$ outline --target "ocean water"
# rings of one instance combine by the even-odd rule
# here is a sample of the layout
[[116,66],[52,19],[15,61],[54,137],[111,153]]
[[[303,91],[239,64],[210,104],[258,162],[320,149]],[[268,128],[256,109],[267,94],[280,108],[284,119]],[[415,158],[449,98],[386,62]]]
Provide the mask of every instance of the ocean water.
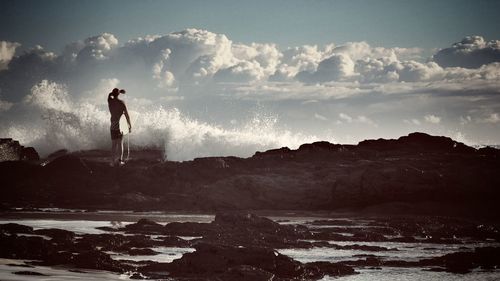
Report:
[[[164,224],[175,221],[182,222],[209,222],[213,220],[214,215],[198,214],[173,214],[157,212],[148,213],[118,212],[111,211],[86,213],[80,212],[60,212],[52,209],[49,213],[45,212],[43,216],[36,212],[31,215],[24,212],[21,218],[15,218],[11,215],[6,218],[0,219],[0,224],[12,222],[31,226],[37,229],[44,228],[57,228],[69,230],[81,234],[87,233],[92,234],[105,233],[95,228],[104,226],[121,227],[145,217]],[[340,245],[362,245],[386,247],[394,250],[384,251],[339,250],[322,247],[317,247],[310,249],[278,249],[279,252],[302,262],[325,261],[335,262],[349,260],[363,259],[367,255],[373,255],[382,259],[394,259],[411,261],[438,256],[457,251],[471,250],[479,246],[500,246],[498,242],[479,242],[464,240],[462,244],[440,244],[418,243],[329,241],[329,243]],[[408,268],[384,267],[380,269],[357,267],[356,269],[360,274],[338,278],[325,277],[321,281],[336,280],[354,281],[375,280],[464,280],[500,280],[500,271],[483,271],[477,270],[467,274],[456,274],[428,271],[424,268]],[[18,264],[23,262],[16,260],[0,259],[0,281],[14,280],[18,281],[27,280],[44,280],[48,281],[69,280],[129,280],[129,274],[117,274],[103,271],[83,270],[87,273],[73,272],[66,268],[38,267],[33,268],[13,267],[6,264]],[[156,255],[132,256],[117,253],[109,252],[113,258],[118,260],[125,259],[140,261],[147,260],[162,262],[170,262],[181,257],[186,253],[193,252],[194,248],[156,247],[152,249],[161,253]],[[317,219],[324,219],[324,217],[305,216],[270,216],[270,218],[283,224],[301,224],[309,227],[322,228],[326,226],[312,226],[310,222]],[[27,270],[45,274],[48,276],[37,276],[15,275],[14,272]],[[370,221],[364,220],[353,220],[353,225],[344,227],[360,227],[365,225]],[[200,237],[180,237],[184,239],[194,239]],[[161,238],[157,234],[151,238]]]

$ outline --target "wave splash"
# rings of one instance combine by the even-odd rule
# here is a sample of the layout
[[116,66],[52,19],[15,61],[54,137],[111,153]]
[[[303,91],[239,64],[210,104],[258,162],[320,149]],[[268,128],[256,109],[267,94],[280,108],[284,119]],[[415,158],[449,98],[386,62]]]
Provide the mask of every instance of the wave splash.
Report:
[[[133,125],[133,131],[130,137],[131,145],[137,147],[155,147],[164,148],[166,159],[179,161],[188,160],[198,157],[217,156],[231,156],[247,157],[258,151],[285,146],[295,148],[304,143],[319,140],[316,136],[306,135],[279,128],[277,117],[256,113],[248,120],[233,128],[227,128],[188,117],[176,108],[167,108],[152,105],[129,110]],[[15,117],[7,122],[0,121],[0,135],[17,139],[24,145],[35,147],[42,156],[62,148],[72,151],[92,149],[108,149],[110,145],[109,134],[109,114],[106,106],[97,104],[83,97],[73,102],[65,86],[44,80],[32,88],[31,94],[13,108],[17,113]]]

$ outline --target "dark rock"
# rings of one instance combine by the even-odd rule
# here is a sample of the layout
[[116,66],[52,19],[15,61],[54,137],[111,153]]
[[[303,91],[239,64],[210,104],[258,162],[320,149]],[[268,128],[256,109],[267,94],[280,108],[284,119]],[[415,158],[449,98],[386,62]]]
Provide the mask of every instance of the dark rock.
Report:
[[55,173],[59,176],[63,175],[68,176],[74,175],[76,174],[81,175],[90,174],[91,171],[87,164],[80,158],[74,155],[68,154],[69,155],[64,155],[57,158],[48,163],[43,167],[50,173]]
[[163,233],[165,230],[164,226],[148,219],[141,219],[136,223],[130,224],[125,226],[125,231],[129,232],[138,233]]
[[357,274],[353,268],[344,264],[340,263],[322,262],[310,262],[312,263],[307,263],[306,266],[310,271],[312,267],[313,268],[317,268],[318,271],[325,275],[334,276],[343,276],[348,275]]
[[102,247],[108,250],[113,250],[117,249],[121,247],[130,241],[130,238],[120,234],[86,234],[82,235],[80,239],[76,241],[75,246],[77,248],[80,250],[84,250],[86,251],[96,249],[96,247]]
[[23,148],[21,155],[21,159],[25,161],[39,161],[40,159],[38,152],[32,147],[26,147],[28,148]]
[[343,245],[329,244],[329,247],[337,249],[347,250],[351,250],[370,251],[374,252],[387,251],[396,251],[399,249],[394,248],[390,248],[378,246],[360,245],[356,244],[352,245]]
[[175,276],[203,275],[207,276],[224,273],[228,268],[236,266],[244,265],[256,267],[274,274],[281,278],[292,278],[301,276],[304,272],[304,269],[300,263],[278,253],[271,249],[251,247],[239,247],[205,244],[202,243],[195,246],[196,252],[184,254],[182,258],[173,261],[168,267],[170,273]]
[[37,272],[29,271],[19,271],[17,272],[13,272],[13,274],[19,275],[23,275],[40,276],[48,276],[48,275]]
[[423,133],[415,132],[417,133],[412,133],[407,136],[400,137],[398,140],[387,140],[383,139],[373,140],[367,140],[363,141],[358,144],[358,149],[368,149],[376,151],[387,151],[397,149],[409,151],[417,151],[421,152],[436,151],[460,153],[475,153],[476,151],[474,148],[466,146],[465,144],[454,141],[450,138],[446,137],[439,137],[433,136]]
[[19,142],[11,139],[12,138],[0,138],[0,162],[5,161],[17,161],[21,160],[28,161],[39,161],[39,155],[33,147],[25,147],[19,144]]
[[52,249],[52,245],[46,240],[40,237],[31,237],[12,235],[8,235],[0,234],[0,249],[2,249],[0,252],[0,257],[14,259],[38,260],[42,259],[54,251]]
[[177,222],[173,222],[165,225],[164,229],[164,233],[169,235],[184,236],[202,236],[209,233],[214,231],[212,224],[206,223],[185,222],[183,223]]
[[123,264],[118,261],[113,260],[108,254],[95,250],[83,252],[73,256],[71,262],[75,267],[80,268],[93,269],[102,270],[106,270],[114,272],[125,272],[131,269],[131,267]]
[[324,225],[345,226],[350,226],[354,224],[353,222],[349,220],[337,219],[335,220],[316,220],[309,223],[309,224],[314,225]]
[[287,147],[283,147],[281,148],[268,150],[264,152],[256,152],[253,157],[258,159],[267,158],[287,159],[294,158],[295,154],[295,151],[291,150]]
[[239,265],[241,266],[232,267],[223,273],[217,276],[217,280],[232,281],[236,280],[243,281],[270,281],[274,280],[274,274],[256,267],[245,265]]
[[134,249],[129,249],[127,252],[127,254],[134,256],[135,255],[156,255],[160,253],[158,252],[148,248],[132,248]]
[[7,233],[11,233],[16,234],[18,233],[29,234],[33,233],[33,228],[29,226],[22,225],[15,223],[8,223],[6,224],[0,224],[0,232]]
[[33,233],[35,234],[48,236],[55,240],[71,240],[76,236],[73,232],[65,230],[52,228],[50,229],[39,229],[34,231]]
[[303,229],[298,229],[293,226],[281,225],[269,219],[251,214],[234,212],[228,212],[226,213],[217,213],[214,221],[212,224],[214,231],[205,233],[203,240],[212,243],[232,245],[240,245],[266,247],[280,248],[284,248],[291,245],[296,244],[298,239],[303,236],[303,233],[308,231]]
[[[500,158],[491,156],[484,149],[480,152],[448,138],[417,133],[395,140],[369,140],[356,146],[336,145],[324,142],[303,145],[297,151],[286,148],[259,153],[253,157],[245,159],[233,157],[213,157],[181,162],[144,160],[132,161],[120,169],[110,169],[105,161],[108,152],[85,151],[60,155],[42,167],[34,165],[21,165],[16,161],[0,163],[3,184],[11,188],[0,189],[0,209],[21,206],[46,206],[93,209],[174,210],[206,211],[210,212],[239,209],[262,210],[332,210],[340,208],[349,208],[354,211],[359,210],[369,213],[400,214],[404,213],[453,215],[492,218],[500,207],[496,202],[500,199],[498,169]],[[189,234],[189,226],[168,224],[165,235],[196,235],[202,230],[198,226]],[[492,239],[500,240],[500,235],[485,231]],[[396,235],[409,238],[413,229]],[[454,238],[447,231],[440,239]],[[438,236],[421,232],[417,237]],[[383,235],[394,235],[389,233],[377,232]],[[212,230],[204,229],[201,234]]]
[[7,266],[16,267],[30,268],[34,268],[34,266],[26,264],[7,264]]
[[163,238],[160,244],[163,246],[168,247],[189,247],[191,246],[191,242],[187,240],[185,240],[175,236],[168,236]]
[[488,147],[483,147],[479,149],[478,150],[478,154],[483,155],[496,157],[500,156],[500,150],[498,149],[492,148],[494,147],[486,146]]

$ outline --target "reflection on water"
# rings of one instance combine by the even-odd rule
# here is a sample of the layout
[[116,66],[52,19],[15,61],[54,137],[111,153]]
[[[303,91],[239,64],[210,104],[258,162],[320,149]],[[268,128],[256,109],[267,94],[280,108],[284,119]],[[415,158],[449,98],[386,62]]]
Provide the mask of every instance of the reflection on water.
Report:
[[[112,281],[117,280],[131,280],[127,274],[118,274],[105,271],[91,270],[82,270],[82,272],[77,272],[69,271],[68,269],[59,267],[57,268],[41,266],[37,266],[33,268],[28,268],[12,266],[8,264],[22,264],[21,260],[1,259],[0,257],[0,280],[5,281],[67,281],[71,280],[80,281],[97,281],[108,280]],[[31,271],[47,275],[45,276],[18,275],[13,273],[20,271]]]
[[357,270],[360,274],[341,277],[339,278],[326,277],[320,280],[323,281],[371,281],[375,280],[394,281],[408,280],[409,281],[428,281],[433,280],[448,281],[496,281],[500,279],[500,271],[488,272],[480,271],[476,271],[466,274],[455,274],[443,272],[436,272],[428,271],[417,268],[400,268],[386,267],[381,269],[365,269]]

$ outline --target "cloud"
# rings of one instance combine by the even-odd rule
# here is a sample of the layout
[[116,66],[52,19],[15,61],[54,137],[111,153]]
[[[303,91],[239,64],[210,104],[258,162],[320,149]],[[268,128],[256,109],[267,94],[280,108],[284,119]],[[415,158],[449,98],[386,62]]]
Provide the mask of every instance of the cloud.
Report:
[[21,46],[19,43],[6,41],[0,41],[0,71],[6,69],[7,69],[9,63],[14,56],[17,47]]
[[0,101],[0,112],[7,111],[13,106],[13,103],[1,100]]
[[484,65],[494,62],[500,62],[500,41],[496,40],[486,41],[482,36],[467,36],[459,42],[453,44],[451,47],[442,49],[433,56],[433,60],[441,66],[446,67],[478,68]]
[[317,113],[314,114],[314,118],[315,118],[322,121],[328,121],[328,118],[324,116]]
[[341,120],[342,118],[342,120],[347,122],[350,123],[353,121],[353,118],[350,116],[344,113],[340,113],[339,116]]
[[439,124],[441,122],[441,118],[435,115],[429,114],[430,115],[425,115],[424,118],[425,121],[432,124]]
[[[432,60],[426,61],[420,48],[386,48],[370,45],[366,42],[351,42],[343,44],[307,45],[282,48],[271,42],[246,44],[233,41],[225,35],[198,29],[188,29],[163,35],[147,35],[122,43],[115,35],[108,33],[100,34],[68,44],[59,55],[38,46],[16,55],[13,45],[1,49],[3,54],[8,48],[8,68],[0,71],[0,135],[5,136],[19,136],[28,133],[34,136],[23,138],[33,144],[42,145],[49,133],[60,139],[55,144],[76,149],[108,144],[106,136],[109,119],[105,98],[113,87],[127,88],[126,103],[140,116],[138,122],[146,128],[137,138],[138,144],[149,145],[160,139],[166,140],[168,134],[186,135],[184,138],[168,137],[177,141],[171,154],[176,150],[182,150],[182,142],[189,143],[184,151],[177,154],[178,159],[236,151],[240,155],[248,155],[253,149],[277,145],[289,145],[312,139],[306,132],[329,139],[354,141],[374,137],[397,137],[418,125],[432,133],[446,133],[449,126],[471,124],[475,125],[460,127],[468,135],[490,135],[489,139],[500,139],[491,127],[500,125],[497,120],[500,113],[500,62],[491,61],[476,68],[469,68],[459,64],[450,66],[442,65],[437,59],[439,50]],[[272,113],[279,121],[260,122],[261,126],[272,123],[277,134],[267,131],[266,146],[255,145],[260,140],[251,130],[251,116],[254,108]],[[461,43],[471,56],[488,49],[496,48],[494,43],[474,39],[469,43]],[[428,112],[438,112],[447,118],[443,124],[440,117]],[[457,54],[450,59],[459,61],[464,54]],[[327,124],[339,124],[333,133]],[[376,130],[366,130],[367,126],[377,126],[384,123]],[[286,135],[293,136],[294,142],[286,142]],[[245,143],[245,136],[252,140],[251,144]],[[100,135],[93,139],[85,134]],[[270,141],[274,136],[281,141]],[[229,144],[226,151],[222,143]],[[176,125],[169,124],[174,119]]]
[[374,121],[367,117],[363,115],[360,115],[354,118],[349,115],[344,113],[340,113],[338,117],[342,120],[341,121],[337,123],[341,124],[343,120],[343,122],[351,123],[355,123],[366,124],[371,125],[376,127],[377,125]]
[[478,119],[478,122],[483,123],[488,123],[495,124],[500,123],[500,114],[498,113],[492,113],[487,116],[488,117]]
[[421,124],[420,120],[413,118],[414,119],[406,120],[408,119],[403,120],[404,123],[414,125],[420,126]]

